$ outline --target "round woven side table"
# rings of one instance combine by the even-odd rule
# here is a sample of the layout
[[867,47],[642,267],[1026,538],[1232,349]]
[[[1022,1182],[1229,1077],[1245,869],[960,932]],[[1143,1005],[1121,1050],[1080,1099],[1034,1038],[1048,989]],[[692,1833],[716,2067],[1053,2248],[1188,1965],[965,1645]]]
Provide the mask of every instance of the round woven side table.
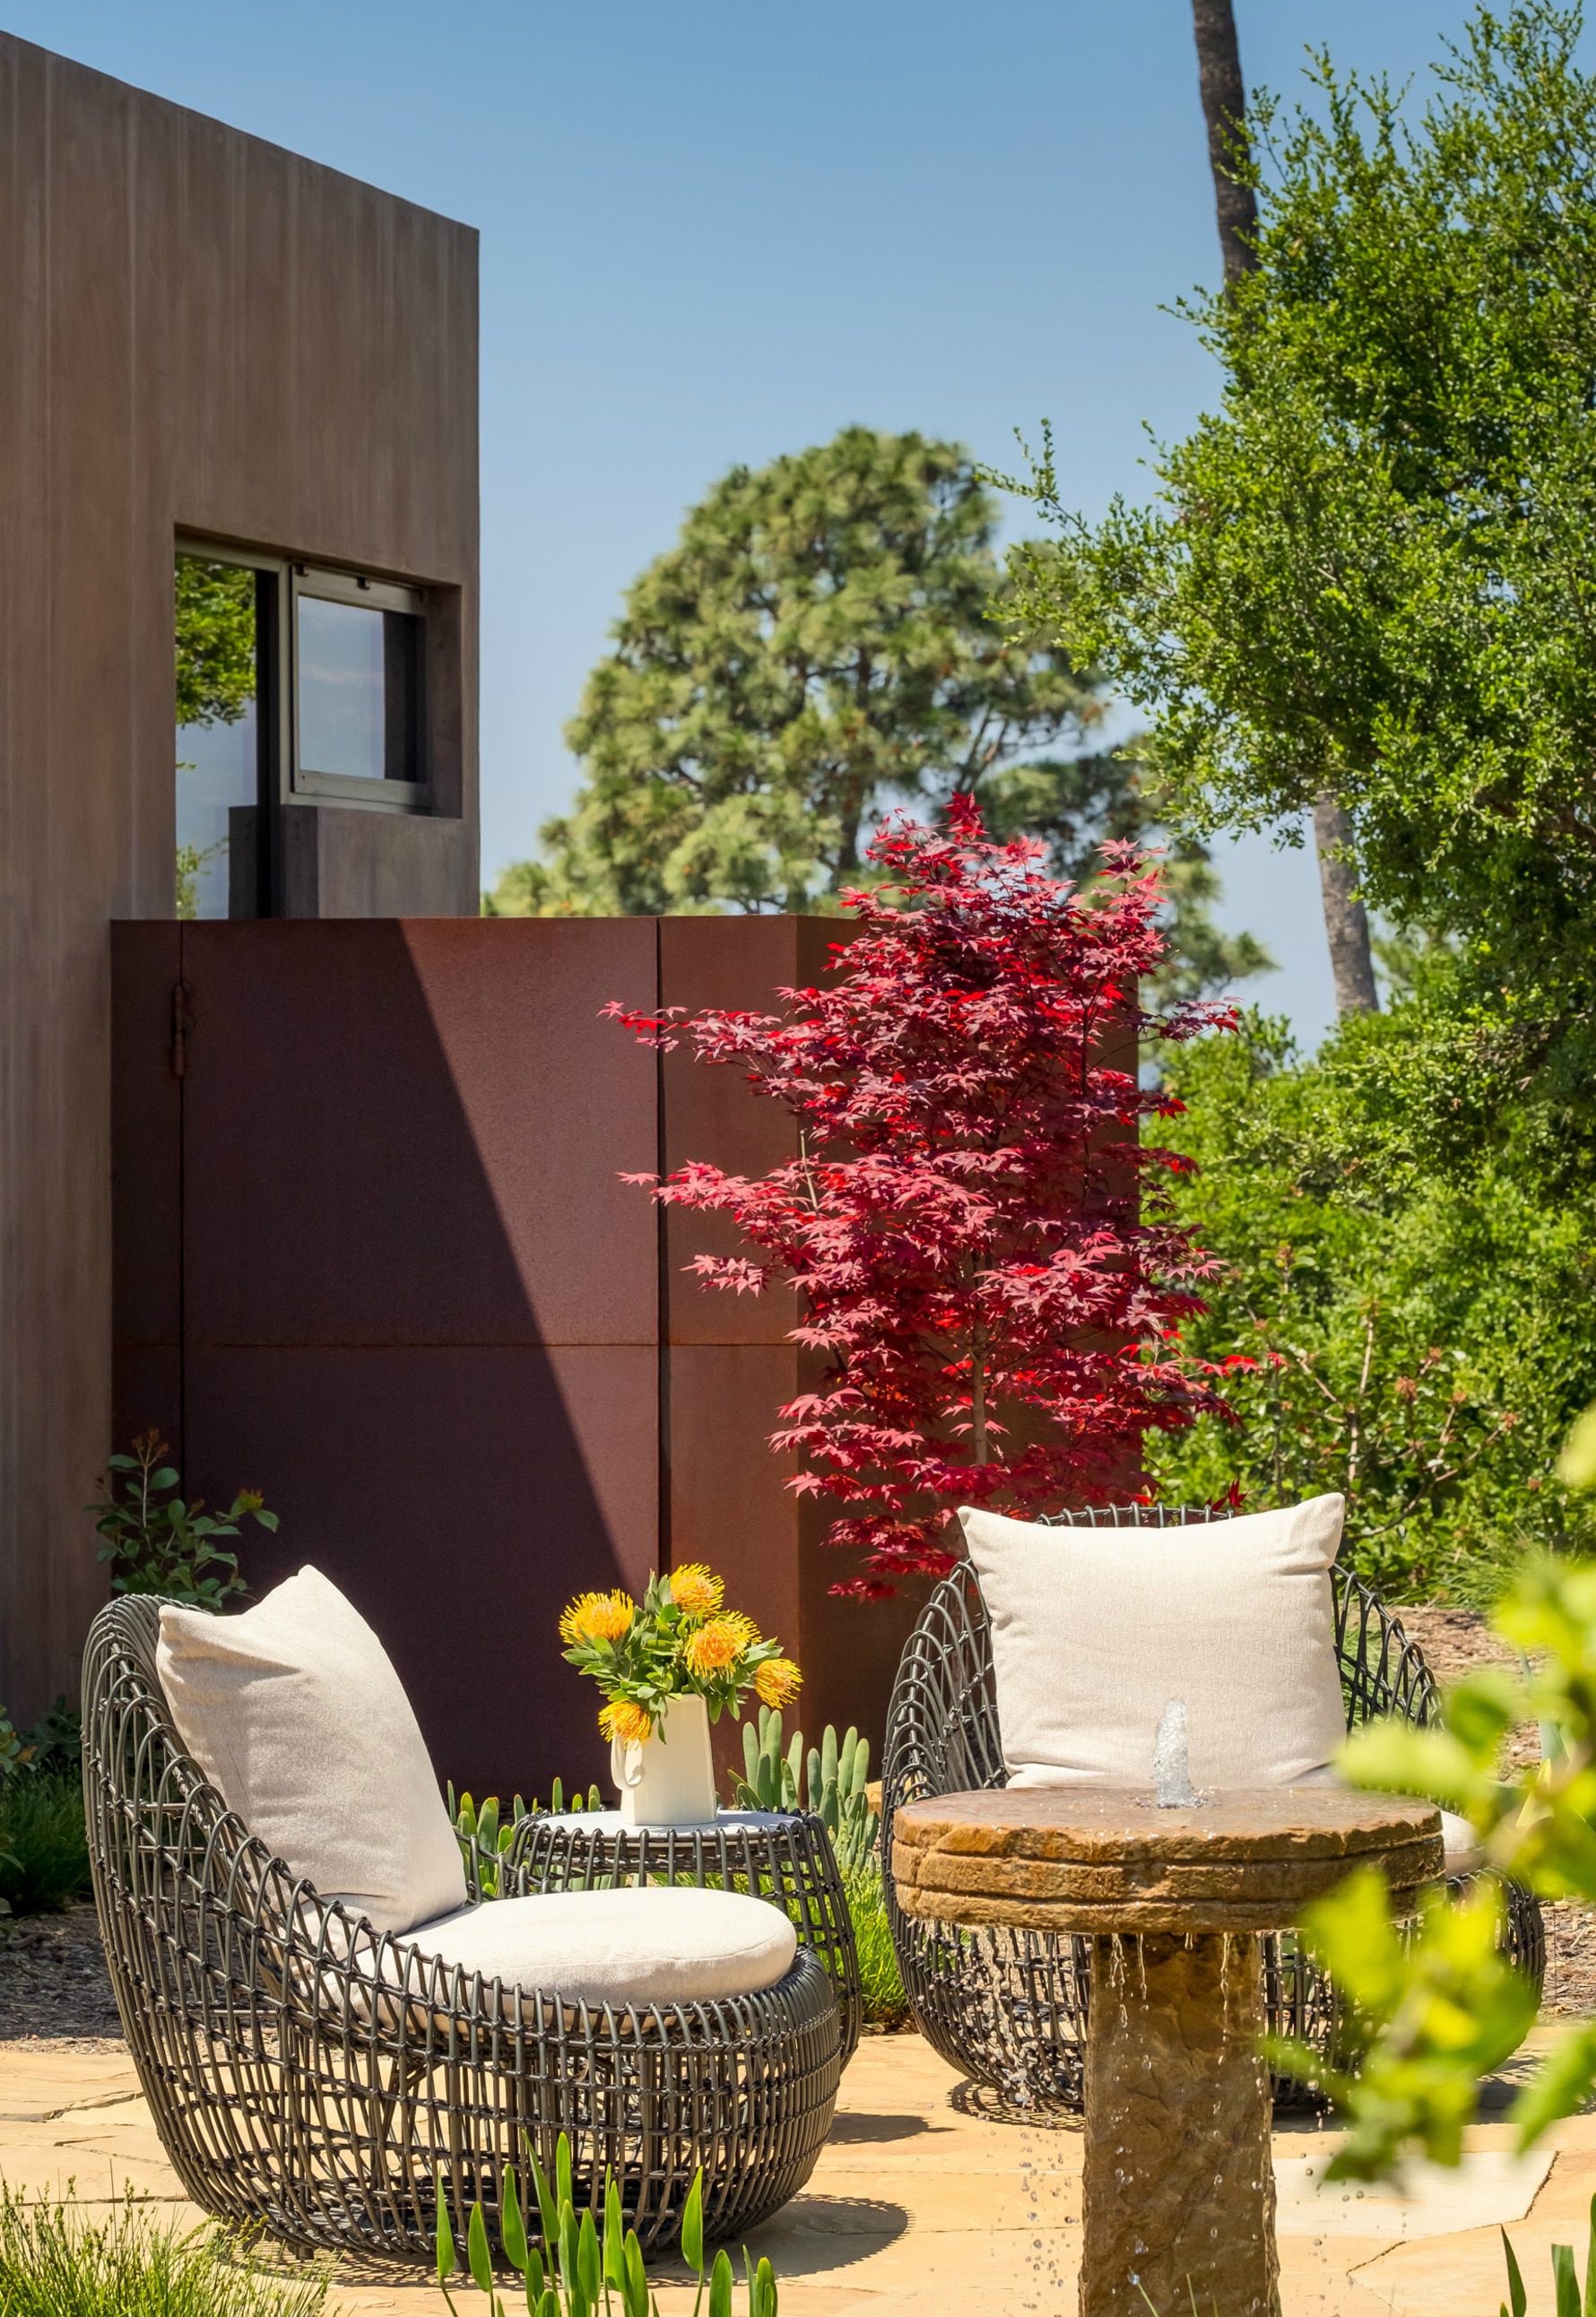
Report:
[[862,2004],[857,1954],[844,1890],[829,1836],[818,1815],[722,1809],[713,1822],[699,1826],[635,1828],[623,1825],[618,1812],[536,1815],[521,1821],[506,1861],[518,1890],[544,1892],[650,1882],[741,1889],[783,1907],[794,1923],[800,1945],[811,1948],[829,1976],[837,1996],[843,2064],[852,2057],[859,2038]]

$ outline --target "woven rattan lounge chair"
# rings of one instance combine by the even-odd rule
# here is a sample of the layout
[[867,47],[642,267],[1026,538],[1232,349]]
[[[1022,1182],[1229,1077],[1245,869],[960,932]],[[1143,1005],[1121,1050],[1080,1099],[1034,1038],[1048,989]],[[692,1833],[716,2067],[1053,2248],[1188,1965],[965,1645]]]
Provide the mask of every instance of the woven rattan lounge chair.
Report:
[[743,2232],[789,2199],[809,2177],[829,2127],[839,2074],[838,2014],[830,1979],[811,1948],[801,1945],[787,1975],[761,1993],[715,2001],[613,2008],[507,1987],[445,1965],[320,1897],[257,1842],[180,1746],[156,1671],[159,1603],[127,1597],[101,1611],[90,1633],[85,1664],[85,1781],[95,1899],[113,1987],[135,2065],[162,2142],[187,2192],[204,2210],[303,2247],[420,2260],[432,2255],[439,2179],[460,2234],[473,2199],[495,2220],[505,2167],[516,2169],[522,2211],[534,2210],[526,2143],[551,2166],[559,2133],[570,2135],[578,2203],[599,2196],[608,2169],[645,2247],[674,2234],[696,2169],[704,2166],[705,2227],[713,2236]]
[[[896,1907],[890,1873],[886,1879],[891,1931],[914,2017],[928,2042],[999,2103],[1037,2114],[1070,2112],[1080,2107],[1083,2031],[1088,1994],[1087,1947],[1084,1940],[1004,1928],[974,1931],[907,1917]],[[937,1586],[903,1651],[892,1701],[883,1759],[883,1844],[888,1858],[895,1810],[913,1798],[1002,1786],[1006,1782],[996,1710],[990,1628],[979,1583],[966,1564]],[[1336,1636],[1349,1728],[1376,1716],[1397,1715],[1422,1727],[1436,1712],[1437,1687],[1421,1652],[1371,1590],[1340,1570],[1334,1572]],[[1305,2040],[1328,2057],[1336,2052],[1342,2017],[1335,1990],[1287,1935],[1263,1940],[1269,2027]],[[1538,1902],[1527,1889],[1507,1884],[1504,1952],[1539,1984],[1545,1970],[1544,1928]],[[1170,1525],[1225,1516],[1215,1509],[1134,1505],[1069,1514],[1071,1523]],[[1277,2098],[1287,2106],[1314,2099],[1308,2087],[1277,2080]]]

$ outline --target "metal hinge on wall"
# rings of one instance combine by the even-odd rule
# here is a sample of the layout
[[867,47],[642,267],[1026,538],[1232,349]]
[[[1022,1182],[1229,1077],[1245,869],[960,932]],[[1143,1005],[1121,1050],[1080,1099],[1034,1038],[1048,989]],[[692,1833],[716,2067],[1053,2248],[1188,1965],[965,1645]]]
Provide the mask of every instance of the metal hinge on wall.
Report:
[[188,1036],[193,1025],[192,993],[185,981],[180,979],[173,985],[169,1057],[172,1074],[181,1079],[186,1073]]

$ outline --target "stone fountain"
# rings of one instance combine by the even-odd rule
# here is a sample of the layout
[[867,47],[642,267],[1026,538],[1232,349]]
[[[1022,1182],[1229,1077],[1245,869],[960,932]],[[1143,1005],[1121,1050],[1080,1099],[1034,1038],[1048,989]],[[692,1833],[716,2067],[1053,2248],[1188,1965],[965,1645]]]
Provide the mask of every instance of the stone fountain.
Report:
[[1090,1939],[1090,1999],[1085,2052],[1083,2246],[1080,2291],[1080,2317],[1178,2317],[1196,2307],[1206,2317],[1278,2317],[1269,2076],[1258,2051],[1265,2020],[1259,1933],[1294,1927],[1305,1906],[1364,1861],[1381,1865],[1399,1908],[1443,1872],[1440,1818],[1432,1805],[1318,1785],[1192,1794],[1187,1776],[1183,1713],[1170,1709],[1159,1729],[1158,1793],[1084,1786],[959,1794],[906,1804],[894,1818],[892,1866],[899,1903],[908,1914],[973,1926],[1000,1924]]

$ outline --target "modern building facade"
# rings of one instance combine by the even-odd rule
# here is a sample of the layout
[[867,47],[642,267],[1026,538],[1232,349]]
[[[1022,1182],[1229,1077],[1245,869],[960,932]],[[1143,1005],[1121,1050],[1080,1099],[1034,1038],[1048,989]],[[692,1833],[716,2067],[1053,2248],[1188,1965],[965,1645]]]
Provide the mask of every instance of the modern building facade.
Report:
[[[112,921],[206,915],[357,917],[476,911],[477,237],[472,229],[0,33],[0,1701],[25,1718],[71,1682],[82,1632],[104,1586],[83,1508],[112,1439]],[[174,747],[174,624],[196,578],[219,591],[232,658],[192,748]]]

